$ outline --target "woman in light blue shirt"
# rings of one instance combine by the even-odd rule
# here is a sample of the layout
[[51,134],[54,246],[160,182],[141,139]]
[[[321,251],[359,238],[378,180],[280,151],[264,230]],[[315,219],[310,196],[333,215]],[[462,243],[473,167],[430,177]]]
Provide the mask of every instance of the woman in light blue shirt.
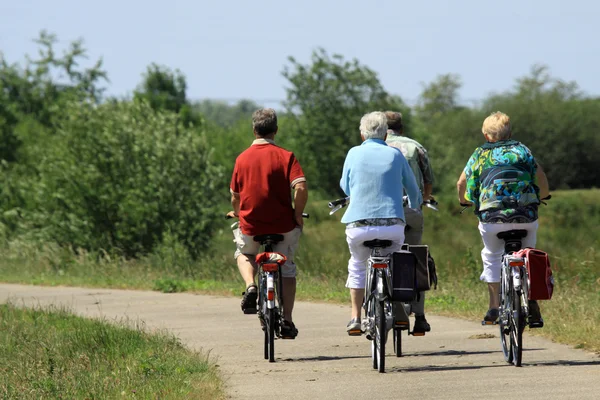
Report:
[[392,241],[392,245],[385,250],[391,252],[399,251],[404,241],[404,226],[403,195],[405,190],[409,199],[409,207],[418,208],[423,201],[414,174],[400,150],[386,145],[387,123],[384,112],[373,112],[363,116],[360,123],[360,133],[364,143],[351,149],[347,154],[340,183],[342,189],[351,200],[341,222],[346,224],[346,233],[350,254],[346,287],[350,289],[352,308],[351,320],[347,326],[348,333],[352,335],[360,334],[361,327],[360,315],[364,294],[367,260],[370,254],[370,249],[363,245],[365,241],[376,239]]

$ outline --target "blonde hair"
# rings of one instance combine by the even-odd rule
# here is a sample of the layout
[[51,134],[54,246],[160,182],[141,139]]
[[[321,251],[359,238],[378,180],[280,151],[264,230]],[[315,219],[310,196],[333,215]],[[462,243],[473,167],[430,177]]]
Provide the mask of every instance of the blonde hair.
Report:
[[498,111],[493,113],[484,120],[482,127],[482,133],[488,136],[492,141],[496,141],[505,140],[510,138],[511,132],[511,127],[510,120],[509,116],[501,112]]

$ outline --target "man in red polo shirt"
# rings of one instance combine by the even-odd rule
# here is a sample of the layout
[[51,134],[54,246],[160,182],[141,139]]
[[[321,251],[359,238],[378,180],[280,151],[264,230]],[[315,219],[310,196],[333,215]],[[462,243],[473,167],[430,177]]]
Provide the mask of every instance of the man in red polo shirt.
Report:
[[[295,338],[298,332],[292,320],[292,314],[296,290],[296,267],[293,261],[294,252],[297,247],[303,224],[302,214],[307,203],[308,193],[305,176],[293,153],[275,145],[274,138],[278,130],[276,111],[267,108],[255,111],[252,117],[255,140],[236,160],[230,188],[234,216],[239,216],[240,226],[234,233],[237,248],[235,255],[240,273],[246,284],[241,305],[244,314],[255,314],[257,310],[257,287],[255,283],[255,277],[257,270],[254,259],[259,250],[260,244],[254,241],[254,236],[266,234],[283,234],[284,240],[273,247],[274,251],[284,254],[288,259],[282,267],[283,286],[284,318],[281,334],[283,338]],[[293,208],[291,190],[294,190]]]

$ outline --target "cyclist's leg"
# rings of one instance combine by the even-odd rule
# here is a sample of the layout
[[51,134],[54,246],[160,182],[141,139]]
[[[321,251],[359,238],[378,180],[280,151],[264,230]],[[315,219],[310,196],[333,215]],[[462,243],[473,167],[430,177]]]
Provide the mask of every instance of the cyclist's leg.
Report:
[[253,313],[256,308],[257,290],[255,282],[255,277],[257,269],[254,259],[260,248],[260,244],[254,241],[252,236],[244,235],[239,228],[233,231],[236,250],[234,254],[240,274],[244,280],[246,289],[243,293],[241,308],[244,312]]
[[255,277],[257,269],[254,259],[260,248],[260,244],[254,241],[252,236],[244,235],[239,228],[233,231],[234,237],[234,241],[236,245],[236,250],[234,254],[238,267],[239,271],[247,286],[251,284],[255,283]]
[[364,298],[364,293],[366,274],[367,261],[370,254],[371,250],[363,245],[363,242],[377,238],[373,236],[376,232],[367,226],[364,227],[346,228],[346,239],[349,247],[350,257],[348,264],[348,277],[346,283],[346,287],[350,289],[351,301],[351,320],[360,320],[362,305]]
[[[422,242],[422,238],[424,227],[424,220],[422,211],[409,208],[404,208],[406,222],[410,229],[405,232],[405,243],[412,245],[420,245]],[[410,303],[411,311],[415,314],[416,320],[414,328],[417,332],[428,332],[431,328],[425,318],[424,303],[425,305],[425,292],[420,292],[417,298]]]
[[478,227],[481,235],[484,247],[481,252],[483,264],[483,271],[479,279],[487,283],[490,298],[488,314],[486,314],[486,319],[497,319],[499,304],[500,281],[502,258],[504,251],[504,241],[496,236],[498,233],[504,231],[511,230],[510,224],[505,224],[483,223],[480,222]]
[[296,289],[296,265],[294,261],[294,255],[297,248],[302,231],[301,228],[298,227],[291,231],[283,234],[284,240],[274,246],[274,251],[284,254],[286,257],[286,263],[281,267],[283,290],[284,315],[283,316],[285,321],[292,323],[293,319],[292,315],[295,301]]

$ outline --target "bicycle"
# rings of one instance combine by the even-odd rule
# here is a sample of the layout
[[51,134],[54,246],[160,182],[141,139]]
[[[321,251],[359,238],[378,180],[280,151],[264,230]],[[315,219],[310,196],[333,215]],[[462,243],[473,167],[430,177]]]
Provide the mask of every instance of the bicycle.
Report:
[[[530,281],[524,258],[515,255],[522,247],[522,240],[529,233],[525,230],[509,230],[497,234],[498,238],[504,240],[505,245],[501,268],[500,296],[499,316],[497,321],[482,321],[482,325],[499,325],[502,350],[506,362],[520,368],[522,362],[523,340],[523,334],[525,327],[530,325],[529,318],[529,287]],[[465,203],[460,203],[463,208],[461,213],[472,205]],[[549,196],[541,200],[547,200],[552,197]]]
[[[283,323],[283,311],[284,307],[283,298],[283,288],[282,275],[279,268],[288,260],[283,254],[273,252],[273,247],[284,239],[283,234],[265,234],[255,236],[254,241],[258,242],[263,247],[264,251],[256,255],[255,261],[258,267],[258,317],[264,332],[264,359],[270,362],[275,362],[274,344],[275,338],[286,338],[281,336],[281,327]],[[233,231],[240,226],[237,220],[231,227]],[[309,214],[303,213],[302,218],[309,218]],[[231,215],[226,215],[226,219],[233,218]]]
[[[371,249],[371,254],[367,262],[367,273],[363,308],[365,312],[365,317],[362,322],[361,331],[356,333],[357,335],[365,333],[367,339],[371,341],[372,366],[381,373],[385,372],[385,347],[389,330],[393,329],[394,337],[394,352],[397,357],[402,357],[401,336],[401,331],[407,330],[409,335],[420,336],[425,334],[411,332],[408,316],[405,309],[406,302],[410,303],[416,296],[415,286],[416,278],[414,270],[407,269],[409,275],[407,280],[412,282],[412,287],[397,287],[393,284],[394,280],[391,265],[393,254],[382,255],[382,251],[393,244],[391,240],[383,240],[376,239],[364,242],[365,246]],[[331,215],[347,205],[349,201],[349,196],[328,203]],[[404,301],[398,301],[394,299],[395,292],[404,297]]]

